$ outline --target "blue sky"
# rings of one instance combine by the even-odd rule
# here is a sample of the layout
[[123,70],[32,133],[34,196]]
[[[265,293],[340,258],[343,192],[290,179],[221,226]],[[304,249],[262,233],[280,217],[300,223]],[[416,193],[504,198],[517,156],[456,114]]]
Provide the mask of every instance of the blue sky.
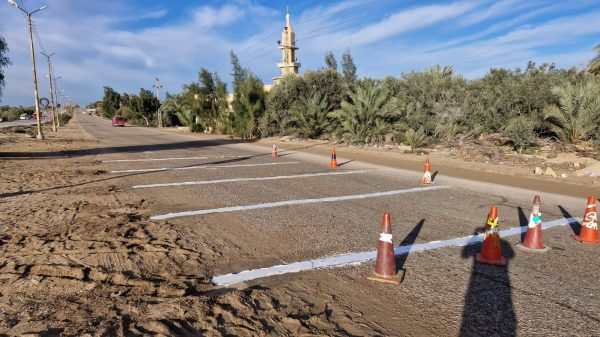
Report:
[[[382,77],[425,68],[437,64],[454,66],[457,71],[472,79],[483,75],[491,67],[524,67],[527,61],[554,62],[559,66],[583,68],[594,55],[592,48],[600,42],[600,1],[513,0],[499,1],[470,0],[441,1],[359,0],[332,1],[228,0],[193,1],[125,0],[84,1],[80,0],[17,0],[29,10],[48,4],[48,8],[34,15],[37,35],[34,39],[37,55],[39,87],[42,96],[48,96],[47,63],[37,51],[54,52],[53,61],[54,74],[62,77],[58,85],[71,98],[82,105],[101,98],[103,86],[108,85],[120,92],[137,93],[141,87],[151,89],[155,78],[159,76],[166,92],[179,93],[183,84],[196,80],[200,66],[218,72],[223,80],[230,81],[229,49],[236,51],[243,67],[248,67],[268,85],[278,73],[275,64],[281,56],[276,44],[285,23],[285,11],[288,4],[299,49],[297,57],[302,66],[301,71],[323,67],[323,54],[331,49],[339,61],[344,50],[349,49],[357,65],[359,77]],[[13,64],[4,70],[7,84],[0,104],[33,105],[29,49],[26,20],[17,9],[0,0],[0,35],[6,39]]]

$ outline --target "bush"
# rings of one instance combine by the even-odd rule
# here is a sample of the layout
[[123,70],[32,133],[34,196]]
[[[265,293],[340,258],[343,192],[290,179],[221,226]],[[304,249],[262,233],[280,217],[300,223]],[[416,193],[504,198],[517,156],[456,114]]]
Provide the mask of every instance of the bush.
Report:
[[0,107],[0,115],[4,121],[10,121],[19,120],[20,115],[23,114],[27,114],[31,116],[34,112],[34,108],[32,107],[14,107],[2,106],[4,107]]
[[404,140],[411,148],[411,152],[413,152],[417,149],[424,145],[426,140],[426,135],[423,128],[422,127],[417,130],[411,129],[407,130],[404,135]]
[[70,114],[66,113],[63,113],[58,115],[58,118],[60,125],[65,125],[69,122],[72,117]]
[[535,144],[537,140],[534,130],[534,126],[532,122],[528,119],[524,117],[518,117],[511,120],[505,128],[504,131],[504,135],[508,137],[511,141],[515,150],[522,154],[523,149]]
[[198,123],[193,123],[189,125],[190,131],[190,132],[194,132],[198,133],[203,132],[205,128],[200,124]]

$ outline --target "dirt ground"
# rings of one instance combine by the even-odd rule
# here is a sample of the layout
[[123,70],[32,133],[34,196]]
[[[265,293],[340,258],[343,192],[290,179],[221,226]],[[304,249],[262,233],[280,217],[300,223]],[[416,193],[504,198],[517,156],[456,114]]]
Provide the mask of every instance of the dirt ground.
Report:
[[[379,324],[372,318],[385,310],[367,303],[359,308],[360,302],[369,297],[368,288],[352,295],[356,270],[342,268],[335,284],[324,282],[330,276],[327,271],[317,271],[309,276],[282,277],[277,284],[267,280],[267,286],[252,285],[243,289],[217,289],[211,284],[212,270],[223,256],[235,256],[236,245],[210,227],[191,228],[181,223],[156,223],[149,220],[144,208],[146,201],[129,190],[121,189],[86,157],[46,157],[41,155],[20,158],[0,157],[0,322],[0,335],[60,336],[131,336],[154,335],[195,336],[343,336],[444,335],[444,328],[414,324],[401,332],[391,330],[395,323]],[[68,151],[98,146],[98,142],[87,137],[76,124],[70,123],[56,135],[46,129],[47,140],[41,142],[10,131],[0,131],[0,152]],[[546,159],[536,159],[526,166],[502,164],[501,174],[529,174],[529,165],[543,165]],[[444,283],[444,279],[456,278],[457,274],[449,269],[433,276],[426,274],[420,278],[438,277],[445,292],[452,293],[451,283]],[[569,182],[579,191],[598,180],[590,177],[580,177]],[[459,171],[464,167],[460,160],[441,156],[438,165],[456,166]],[[468,168],[486,171],[495,166],[484,161]],[[436,322],[447,321],[450,331],[455,331],[456,320],[441,318]],[[365,149],[352,149],[345,153],[368,156]],[[419,293],[406,291],[407,300],[418,298]],[[415,165],[422,165],[422,156],[414,155]],[[405,321],[415,312],[406,307]],[[442,253],[436,252],[426,259],[441,258]],[[307,144],[278,141],[285,146]],[[416,306],[430,307],[434,304],[422,302]],[[382,149],[373,156],[388,156]]]
[[[151,222],[140,211],[145,201],[134,194],[119,189],[101,176],[103,172],[89,168],[89,159],[75,158],[45,158],[41,156],[24,158],[0,158],[0,287],[0,335],[65,336],[134,336],[138,335],[219,336],[373,335],[378,329],[351,308],[338,306],[331,296],[317,296],[303,285],[291,285],[274,290],[253,286],[242,290],[215,290],[210,281],[210,266],[230,247],[211,235],[173,224],[165,225]],[[58,136],[47,130],[44,143],[7,131],[0,131],[0,150],[6,152],[68,150],[93,147],[98,143],[86,138],[78,127],[71,124],[62,128]]]

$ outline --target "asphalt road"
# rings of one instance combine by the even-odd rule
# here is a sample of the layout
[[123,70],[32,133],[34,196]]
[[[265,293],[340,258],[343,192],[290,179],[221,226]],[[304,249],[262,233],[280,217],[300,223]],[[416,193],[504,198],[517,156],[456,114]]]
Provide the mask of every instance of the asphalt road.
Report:
[[[436,186],[447,188],[326,202],[314,202],[280,206],[276,202],[356,195],[421,188],[419,181],[421,174],[338,157],[338,162],[348,162],[335,172],[344,174],[330,175],[328,152],[321,155],[303,153],[301,149],[280,149],[281,158],[271,158],[270,148],[246,142],[217,139],[137,127],[113,128],[109,121],[95,116],[78,115],[79,122],[88,135],[101,140],[100,147],[92,151],[95,168],[103,170],[122,190],[141,185],[203,181],[203,185],[181,185],[139,188],[134,190],[147,201],[144,215],[153,216],[200,210],[207,214],[172,217],[165,222],[184,224],[192,230],[212,236],[223,251],[222,262],[210,267],[213,275],[217,275],[338,254],[374,250],[379,234],[379,223],[384,212],[391,212],[395,244],[403,245],[449,239],[470,235],[483,226],[491,203],[499,207],[500,230],[526,225],[535,191],[447,177],[440,171],[436,178]],[[335,294],[339,300],[359,309],[366,318],[399,335],[479,335],[496,336],[600,335],[600,322],[597,280],[600,274],[597,258],[599,246],[582,246],[569,237],[578,227],[566,225],[544,231],[544,242],[554,249],[545,254],[525,253],[512,247],[522,239],[518,236],[504,238],[503,249],[510,262],[508,269],[474,264],[472,256],[480,247],[452,247],[410,254],[399,258],[396,263],[407,272],[401,287],[378,285],[365,280],[372,270],[373,263],[278,276],[251,281],[241,286],[278,287],[296,280],[318,293]],[[570,216],[582,217],[586,196],[577,198],[541,192],[543,219],[547,221]]]
[[0,128],[4,128],[14,126],[22,126],[35,125],[36,123],[37,122],[33,119],[29,119],[31,120],[18,120],[10,122],[0,122]]

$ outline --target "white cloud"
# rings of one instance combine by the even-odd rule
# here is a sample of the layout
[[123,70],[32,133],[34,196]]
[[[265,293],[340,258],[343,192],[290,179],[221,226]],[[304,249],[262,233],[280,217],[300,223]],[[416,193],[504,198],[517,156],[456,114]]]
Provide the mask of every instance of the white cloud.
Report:
[[315,44],[317,48],[326,45],[330,48],[345,46],[349,46],[353,48],[373,43],[394,37],[398,35],[423,28],[433,24],[452,19],[471,10],[476,7],[476,3],[472,2],[457,2],[446,5],[434,5],[419,7],[394,13],[383,19],[375,23],[355,31],[348,30],[326,35],[318,38]]
[[[201,7],[193,9],[187,18],[180,21],[135,31],[126,31],[119,28],[126,21],[160,18],[167,14],[166,10],[148,11],[134,17],[129,16],[129,9],[109,15],[104,12],[79,17],[68,15],[69,21],[50,12],[36,17],[36,26],[40,37],[49,52],[57,52],[53,59],[53,67],[56,74],[63,77],[63,88],[76,100],[88,101],[101,95],[102,86],[109,85],[120,91],[137,92],[140,87],[150,87],[154,77],[159,76],[179,78],[168,85],[169,91],[179,91],[181,84],[195,79],[197,70],[202,65],[209,66],[217,53],[230,48],[228,39],[213,31],[221,27],[228,27],[248,14],[246,9],[229,4],[218,7]],[[5,6],[0,6],[0,16],[8,18],[0,23],[0,28],[9,45],[9,56],[14,64],[5,70],[7,84],[2,101],[14,104],[31,102],[31,70],[26,23],[18,13],[6,10]],[[38,82],[41,92],[47,91],[47,86],[41,79],[45,78],[45,61],[37,56],[38,72]],[[36,54],[40,49],[36,42]]]
[[533,6],[536,4],[536,1],[531,0],[527,1],[515,0],[504,0],[500,1],[493,1],[490,6],[482,10],[480,10],[465,16],[460,22],[465,25],[470,25],[478,23],[494,17],[501,16],[511,13],[518,12]]
[[[351,1],[312,2],[313,6],[300,13],[292,8],[292,24],[298,36],[298,58],[302,65],[301,71],[323,67],[323,53],[331,49],[338,55],[347,47],[351,48],[360,76],[380,77],[439,64],[455,65],[457,71],[472,77],[481,75],[491,67],[523,65],[528,61],[553,61],[562,66],[579,65],[591,57],[591,45],[587,48],[581,44],[590,39],[600,40],[600,26],[591,24],[600,21],[598,2],[588,1],[566,4],[538,0],[530,2],[495,2],[471,0],[434,4],[388,12],[385,8],[398,8],[402,5],[392,0],[380,1],[356,0]],[[49,9],[35,16],[39,34],[48,52],[57,52],[53,58],[55,73],[63,78],[59,84],[74,100],[84,103],[102,97],[102,86],[109,85],[119,92],[138,92],[141,87],[150,88],[157,75],[165,86],[164,91],[179,92],[183,84],[197,79],[197,72],[200,66],[213,70],[217,69],[224,80],[229,81],[229,50],[236,50],[243,66],[250,68],[268,83],[279,72],[275,65],[280,56],[276,43],[284,23],[284,8],[269,8],[254,0],[227,0],[215,5],[186,8],[188,14],[172,13],[173,9],[151,8],[134,15],[133,5],[127,1],[107,0],[101,2],[72,0],[53,1]],[[31,70],[26,22],[11,6],[0,6],[0,34],[7,40],[13,65],[5,69],[7,84],[2,104],[32,104]],[[40,92],[48,92],[44,58],[37,57]],[[302,34],[315,29],[322,36],[302,41]],[[138,21],[145,28],[127,29],[133,23]],[[364,19],[359,18],[372,11],[378,13]],[[473,26],[484,27],[482,32],[474,31]],[[334,24],[341,24],[332,28],[321,29]],[[560,45],[569,45],[570,51]]]

